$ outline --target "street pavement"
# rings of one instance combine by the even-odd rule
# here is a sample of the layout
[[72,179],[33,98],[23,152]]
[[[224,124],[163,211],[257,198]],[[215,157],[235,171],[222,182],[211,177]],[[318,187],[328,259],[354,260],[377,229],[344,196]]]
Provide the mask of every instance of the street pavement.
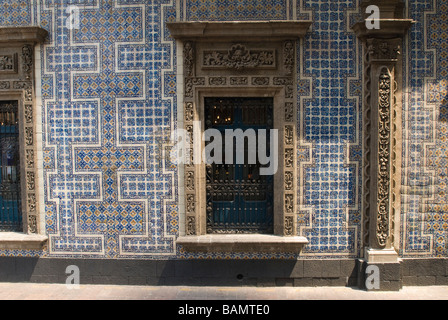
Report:
[[278,287],[274,288],[268,287],[158,287],[132,286],[88,285],[81,285],[77,288],[68,287],[64,284],[9,283],[0,283],[0,300],[197,300],[308,300],[448,300],[448,287],[443,286],[423,287],[404,287],[400,292],[368,292],[354,288],[340,287]]

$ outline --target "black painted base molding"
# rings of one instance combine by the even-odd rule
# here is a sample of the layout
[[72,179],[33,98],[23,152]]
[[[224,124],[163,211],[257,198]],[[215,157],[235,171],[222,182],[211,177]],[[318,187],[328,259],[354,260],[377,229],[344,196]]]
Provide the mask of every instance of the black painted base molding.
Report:
[[[369,264],[362,260],[231,260],[107,260],[0,257],[0,282],[21,282],[54,283],[65,284],[69,275],[66,271],[68,266],[75,266],[79,268],[80,284],[130,285],[171,286],[177,285],[188,286],[288,286],[305,287],[328,286],[343,286],[356,287],[370,290],[366,286],[367,281],[372,284],[371,272],[366,274]],[[376,265],[379,271],[379,291],[394,291],[399,290],[404,286],[435,285],[448,285],[448,259],[403,259],[401,263]]]

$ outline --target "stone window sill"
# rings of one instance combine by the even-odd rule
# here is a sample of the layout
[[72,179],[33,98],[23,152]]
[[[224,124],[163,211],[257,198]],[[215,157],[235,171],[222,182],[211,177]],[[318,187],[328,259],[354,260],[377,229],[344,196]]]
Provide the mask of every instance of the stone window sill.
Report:
[[0,249],[5,250],[42,250],[46,243],[49,237],[42,235],[29,234],[10,232],[0,232]]
[[283,252],[299,253],[308,241],[305,237],[286,237],[271,235],[205,235],[201,236],[192,236],[178,237],[177,244],[182,245],[186,251],[195,252],[264,252],[268,253]]

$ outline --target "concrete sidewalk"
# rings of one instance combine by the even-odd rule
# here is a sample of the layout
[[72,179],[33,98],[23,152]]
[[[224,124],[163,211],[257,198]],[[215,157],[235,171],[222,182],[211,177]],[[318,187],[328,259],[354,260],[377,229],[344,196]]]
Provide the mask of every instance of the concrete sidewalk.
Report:
[[0,300],[423,300],[448,300],[448,287],[437,286],[431,287],[404,287],[400,292],[368,292],[353,288],[339,287],[295,288],[290,287],[274,288],[265,288],[245,287],[241,288],[231,287],[159,287],[125,286],[82,285],[77,289],[70,290],[63,284],[6,283],[0,283]]

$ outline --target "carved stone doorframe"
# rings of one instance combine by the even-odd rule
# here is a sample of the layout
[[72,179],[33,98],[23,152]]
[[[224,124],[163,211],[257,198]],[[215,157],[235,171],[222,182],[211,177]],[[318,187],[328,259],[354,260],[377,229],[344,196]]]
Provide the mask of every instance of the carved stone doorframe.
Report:
[[17,249],[41,249],[46,239],[43,228],[43,218],[39,214],[39,193],[37,180],[38,172],[37,162],[38,154],[36,147],[37,140],[35,99],[34,50],[36,45],[44,42],[49,32],[39,27],[28,26],[30,27],[0,27],[0,59],[10,63],[0,65],[0,101],[18,101],[20,151],[20,167],[23,231],[26,235],[20,234],[16,235],[12,234],[4,235],[0,233],[0,248]]
[[379,6],[381,14],[380,29],[367,29],[365,20],[354,25],[353,29],[363,43],[365,57],[364,62],[363,121],[364,125],[363,152],[364,156],[363,173],[363,234],[364,258],[370,263],[398,263],[398,237],[394,237],[397,230],[401,205],[401,185],[402,95],[402,63],[401,50],[404,38],[413,21],[403,18],[404,3],[399,0],[382,0],[373,2],[369,0],[361,2],[361,10],[365,13],[367,5],[374,4]]
[[[278,171],[274,178],[274,236],[282,237],[282,240],[269,238],[269,245],[257,246],[256,241],[247,241],[250,246],[249,250],[262,249],[281,251],[288,246],[283,237],[291,238],[289,250],[297,251],[307,239],[296,237],[296,207],[297,203],[296,150],[297,128],[296,49],[299,38],[304,36],[311,22],[286,21],[288,22],[179,22],[167,24],[172,36],[183,43],[183,77],[184,89],[183,98],[184,108],[183,117],[184,129],[193,137],[190,150],[195,144],[202,151],[206,142],[194,140],[195,129],[200,131],[200,138],[204,129],[204,97],[274,97],[274,127],[279,133],[279,148]],[[186,164],[184,168],[185,208],[185,237],[178,238],[178,243],[188,250],[239,250],[230,244],[244,238],[237,235],[230,235],[225,242],[222,238],[218,243],[213,243],[213,236],[207,235],[206,224],[206,191],[205,164]],[[202,246],[200,236],[207,237],[208,246]],[[201,128],[194,128],[195,121],[203,124]],[[249,249],[243,245],[243,250]]]

